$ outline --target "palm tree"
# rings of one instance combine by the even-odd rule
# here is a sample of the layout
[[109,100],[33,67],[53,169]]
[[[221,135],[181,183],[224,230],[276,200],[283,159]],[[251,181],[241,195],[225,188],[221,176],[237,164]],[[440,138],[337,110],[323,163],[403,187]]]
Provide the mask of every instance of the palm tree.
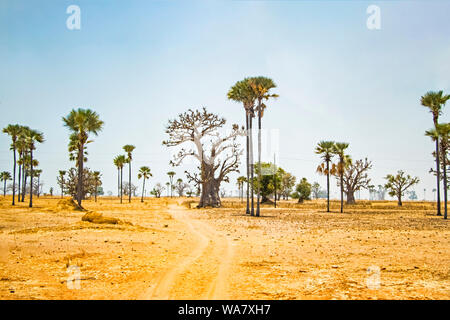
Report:
[[16,145],[17,139],[21,131],[21,126],[17,124],[13,125],[9,124],[11,125],[9,125],[3,129],[3,133],[4,133],[8,134],[11,138],[12,141],[11,148],[13,151],[13,190],[12,205],[15,205],[15,187],[16,167]]
[[173,178],[176,173],[174,171],[171,171],[167,172],[167,174],[169,176],[170,184],[170,196],[172,199],[173,195]]
[[120,187],[120,203],[122,203],[123,191],[123,168],[125,163],[127,163],[127,157],[124,155],[118,155],[114,160],[117,166],[120,171],[120,183],[119,181]]
[[444,189],[444,219],[447,219],[447,190],[447,162],[446,164],[447,159],[447,155],[449,147],[450,129],[450,123],[446,123],[444,124],[437,124],[436,128],[431,129],[425,132],[425,135],[431,137],[433,141],[439,140],[440,145],[440,149],[443,163],[442,164],[443,173]]
[[[86,144],[92,141],[88,140],[90,132],[98,136],[98,132],[102,130],[104,122],[99,119],[99,115],[95,112],[89,109],[83,109],[79,108],[78,110],[73,109],[66,118],[62,118],[64,125],[72,131],[72,135],[77,139],[71,138],[71,142],[76,141],[77,151],[77,157],[76,159],[78,164],[77,168],[78,172],[77,191],[77,201],[79,206],[81,206],[83,195],[83,177],[84,155]],[[69,144],[69,151],[73,144]]]
[[116,156],[113,160],[113,162],[117,169],[118,173],[117,177],[118,179],[118,198],[120,198],[120,167],[119,156]]
[[337,167],[337,174],[339,175],[340,181],[340,197],[341,203],[340,208],[340,212],[343,213],[343,181],[343,177],[345,169],[346,164],[348,164],[349,160],[349,159],[345,154],[345,150],[348,148],[349,144],[347,143],[337,142],[336,144],[335,142],[333,149],[333,153],[338,156],[339,160]]
[[166,182],[167,190],[167,195],[169,198],[169,188],[171,184],[169,183],[171,182]]
[[144,202],[145,186],[145,180],[150,178],[152,175],[150,168],[146,166],[142,166],[139,171],[138,175],[138,179],[139,179],[143,178],[143,186],[142,191],[141,202]]
[[239,190],[239,196],[242,202],[243,198],[243,188],[244,184],[246,181],[247,180],[245,176],[241,176],[237,178],[237,183]]
[[[247,77],[246,79],[237,82],[229,91],[227,95],[229,99],[238,102],[243,103],[245,113],[246,121],[246,170],[247,176],[246,180],[247,184],[246,201],[246,214],[250,214],[250,172],[252,167],[250,165],[250,124],[251,120],[254,116],[254,109],[255,99],[252,88],[249,82]],[[252,216],[254,211],[253,204],[252,202]],[[253,185],[252,188],[253,191]]]
[[30,153],[30,192],[29,207],[31,208],[33,204],[32,202],[33,200],[33,179],[34,175],[33,168],[33,152],[36,148],[35,143],[40,143],[44,142],[44,138],[43,133],[40,132],[36,130],[29,130],[26,139],[28,145],[28,149]]
[[62,170],[59,170],[59,175],[61,183],[61,198],[63,198],[64,192],[64,185],[65,183],[64,178],[66,174],[66,171]]
[[27,146],[25,141],[26,131],[30,129],[27,127],[23,127],[22,125],[20,133],[16,142],[16,149],[18,153],[19,157],[17,164],[19,165],[18,176],[18,197],[17,201],[20,202],[21,200],[21,193],[22,189],[21,187],[23,179],[25,176],[24,168],[25,164],[25,160],[24,157],[27,151]]
[[269,93],[270,90],[276,87],[276,86],[272,79],[265,77],[258,77],[250,78],[250,85],[252,88],[253,94],[257,103],[256,109],[258,116],[258,167],[259,173],[257,179],[258,179],[257,190],[257,205],[256,216],[259,217],[260,215],[260,190],[262,170],[261,167],[261,119],[265,110],[266,106],[263,102],[263,100],[267,100],[270,98],[275,98],[279,95]]
[[[433,116],[433,122],[436,130],[438,123],[438,119],[442,112],[442,108],[445,104],[450,98],[450,95],[443,95],[443,90],[437,92],[429,91],[425,95],[421,97],[421,105],[428,108]],[[438,136],[435,141],[436,162],[437,184],[437,216],[443,215],[441,214],[440,193],[440,174],[439,140]]]
[[1,172],[0,175],[1,180],[4,182],[4,187],[3,189],[4,193],[4,197],[6,197],[6,182],[9,180],[11,180],[11,174],[9,172],[5,171],[3,172]]
[[131,145],[125,145],[123,148],[123,150],[127,153],[128,159],[127,157],[127,161],[129,168],[129,203],[131,203],[131,169],[132,153],[135,148],[135,146]]
[[93,175],[95,186],[95,192],[94,194],[95,202],[97,202],[98,184],[99,185],[101,174],[99,171],[95,171],[94,170]]
[[321,157],[324,161],[318,166],[317,171],[319,173],[327,176],[327,212],[330,212],[330,184],[329,182],[330,174],[334,174],[335,170],[334,164],[331,169],[329,165],[332,158],[334,154],[334,141],[320,141],[316,147],[315,153],[321,155]]

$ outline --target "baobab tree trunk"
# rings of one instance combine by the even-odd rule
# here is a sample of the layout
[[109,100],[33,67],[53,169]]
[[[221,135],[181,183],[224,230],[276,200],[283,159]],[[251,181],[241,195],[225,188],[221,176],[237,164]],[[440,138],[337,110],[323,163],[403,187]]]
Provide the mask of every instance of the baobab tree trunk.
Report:
[[327,212],[330,212],[330,189],[329,172],[329,161],[327,161]]
[[246,194],[247,192],[246,205],[246,214],[250,214],[250,208],[249,210],[250,200],[250,194],[249,187],[250,183],[249,179],[250,175],[249,168],[250,167],[249,152],[249,114],[246,109],[246,153],[247,159],[246,157],[247,177],[247,187]]
[[346,192],[347,199],[346,203],[349,204],[355,204],[354,190],[348,190],[347,194]]
[[219,193],[220,185],[220,181],[214,177],[214,165],[203,162],[202,166],[202,188],[201,192],[200,201],[198,205],[199,208],[206,207],[220,207],[221,203]]
[[[437,216],[442,216],[441,212],[440,193],[440,169],[439,146],[439,137],[437,137],[436,140],[436,163],[437,183]],[[435,127],[437,123],[437,121],[436,120],[435,123]]]

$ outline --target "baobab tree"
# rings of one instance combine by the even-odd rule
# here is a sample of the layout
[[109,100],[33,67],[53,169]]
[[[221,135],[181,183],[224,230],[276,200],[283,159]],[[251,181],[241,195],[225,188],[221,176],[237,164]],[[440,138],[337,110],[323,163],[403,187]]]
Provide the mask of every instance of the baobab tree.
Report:
[[399,170],[396,175],[388,174],[385,178],[387,182],[384,187],[388,190],[389,195],[393,197],[397,197],[398,201],[398,206],[402,206],[402,196],[404,195],[408,188],[420,182],[418,177],[412,177],[409,175],[405,175],[404,171]]
[[77,160],[77,165],[78,181],[77,179],[78,186],[76,199],[79,207],[81,207],[83,195],[83,169],[84,165],[86,144],[90,143],[93,140],[89,140],[89,134],[97,135],[102,129],[104,123],[100,119],[98,114],[92,110],[79,108],[78,110],[72,109],[68,116],[62,118],[64,124],[71,132],[69,146],[69,152],[76,152],[76,157],[72,160]]
[[126,152],[127,156],[127,161],[129,169],[129,190],[128,195],[129,193],[129,203],[131,203],[131,193],[132,195],[131,188],[131,184],[132,186],[131,179],[131,171],[132,153],[136,147],[132,145],[125,145],[124,147],[123,145],[123,150]]
[[[442,113],[442,108],[445,104],[450,98],[450,95],[444,95],[442,90],[437,92],[429,91],[425,95],[421,97],[421,105],[428,108],[431,113],[433,117],[433,123],[436,130],[438,123],[439,117]],[[435,140],[436,165],[437,187],[437,216],[443,215],[441,214],[440,193],[440,165],[439,158],[440,160],[439,151],[439,136]]]
[[372,168],[372,162],[365,158],[364,160],[362,159],[358,160],[353,163],[349,164],[345,170],[343,176],[343,189],[346,195],[347,200],[346,203],[349,204],[355,204],[355,192],[364,189],[368,188],[371,180],[368,176],[367,171]]
[[225,119],[215,114],[209,112],[204,108],[201,110],[195,110],[190,109],[186,112],[179,115],[177,119],[170,120],[166,128],[166,132],[169,136],[169,140],[163,141],[163,145],[170,147],[179,146],[181,148],[171,161],[172,166],[179,166],[186,157],[192,157],[198,160],[200,164],[200,176],[197,176],[198,183],[201,183],[201,195],[198,207],[220,207],[221,203],[219,195],[220,185],[222,181],[229,182],[228,174],[232,172],[238,172],[239,160],[242,153],[237,142],[237,137],[243,135],[243,128],[239,129],[238,125],[233,125],[231,131],[225,135],[221,135],[218,130],[222,128],[227,123]]
[[333,151],[334,151],[334,141],[320,141],[315,149],[315,153],[321,155],[323,162],[318,166],[317,171],[320,174],[327,176],[327,212],[330,212],[330,174],[335,174],[336,170],[334,163],[330,169],[330,163],[334,155]]

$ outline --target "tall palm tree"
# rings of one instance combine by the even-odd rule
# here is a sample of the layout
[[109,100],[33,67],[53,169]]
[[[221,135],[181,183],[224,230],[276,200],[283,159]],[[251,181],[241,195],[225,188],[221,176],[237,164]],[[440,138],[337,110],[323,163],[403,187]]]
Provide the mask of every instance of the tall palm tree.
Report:
[[335,142],[333,149],[333,153],[338,156],[339,160],[337,167],[337,173],[340,179],[340,197],[341,203],[340,208],[340,212],[343,213],[343,181],[343,177],[345,169],[346,163],[348,163],[348,157],[346,157],[345,150],[348,148],[349,144],[347,143],[337,142],[336,144]]
[[173,178],[176,173],[174,171],[171,171],[167,172],[167,174],[169,176],[170,184],[170,196],[172,199],[173,195]]
[[444,189],[444,219],[447,219],[447,177],[447,155],[449,147],[450,131],[450,123],[443,124],[437,124],[436,128],[431,129],[425,132],[425,135],[431,137],[434,142],[439,139],[442,162],[443,175]]
[[[433,121],[435,129],[437,128],[439,117],[442,112],[442,108],[445,104],[450,98],[450,95],[444,95],[442,90],[437,92],[431,91],[427,92],[424,96],[421,97],[421,105],[428,108],[431,113],[433,117]],[[440,193],[440,167],[439,158],[440,160],[439,151],[439,137],[437,137],[435,141],[436,162],[437,184],[437,216],[443,215],[441,214]]]
[[28,147],[30,154],[30,192],[29,207],[31,208],[33,205],[33,179],[34,175],[33,166],[33,152],[36,148],[36,143],[40,143],[44,142],[44,138],[43,133],[40,132],[36,130],[30,130],[28,134],[27,135],[26,142],[27,140]]
[[99,185],[101,174],[99,171],[95,171],[94,170],[93,175],[95,186],[95,190],[94,197],[96,203],[97,201],[98,185]]
[[127,153],[128,159],[127,157],[127,161],[129,168],[129,203],[131,203],[131,169],[132,153],[135,148],[135,146],[131,145],[125,145],[123,148],[123,150]]
[[[89,109],[78,108],[77,110],[73,109],[68,116],[62,118],[64,125],[72,131],[72,135],[76,136],[76,139],[71,139],[71,141],[76,141],[77,149],[77,168],[78,172],[77,191],[77,201],[79,206],[81,206],[83,195],[83,177],[84,155],[86,144],[89,143],[89,134],[92,133],[96,136],[102,130],[104,122],[100,120],[99,115],[95,112]],[[69,150],[72,146],[69,142]]]
[[145,186],[145,180],[150,178],[152,175],[150,168],[146,166],[142,166],[139,171],[138,175],[138,179],[144,178],[143,179],[143,185],[141,198],[141,202],[144,202]]
[[21,126],[17,124],[13,125],[11,124],[9,125],[3,129],[3,133],[4,133],[8,134],[11,138],[12,141],[11,148],[13,151],[13,190],[12,205],[15,205],[15,188],[16,168],[16,145],[17,139],[21,131]]
[[[246,121],[246,173],[247,177],[246,182],[247,182],[246,201],[246,214],[250,214],[250,173],[251,169],[250,160],[250,122],[254,114],[255,96],[254,98],[253,90],[247,77],[246,79],[237,82],[229,91],[227,95],[228,99],[238,102],[243,103],[245,113]],[[253,203],[252,205],[252,213],[254,212]]]
[[118,186],[117,184],[118,188],[118,198],[120,198],[120,167],[119,156],[116,156],[113,160],[113,162],[117,169],[118,173],[117,177],[118,179]]
[[250,85],[252,89],[256,102],[256,109],[258,116],[258,167],[259,173],[257,179],[258,179],[257,190],[257,203],[256,216],[259,217],[260,215],[260,190],[262,170],[261,167],[261,120],[266,106],[263,102],[263,100],[267,100],[270,98],[275,98],[279,95],[269,93],[270,90],[276,87],[276,86],[272,79],[265,77],[258,77],[250,78]]
[[61,197],[62,199],[64,195],[64,191],[65,179],[66,171],[62,170],[59,170],[59,175],[61,183]]
[[316,147],[315,153],[320,155],[324,162],[318,166],[317,171],[319,173],[327,176],[327,212],[330,212],[330,174],[333,174],[335,169],[333,165],[330,171],[330,163],[333,156],[334,146],[335,143],[332,141],[320,141]]
[[18,167],[19,165],[18,172],[18,197],[17,201],[20,202],[21,200],[21,194],[22,190],[21,186],[22,184],[23,178],[25,175],[24,168],[25,162],[24,157],[27,151],[27,147],[25,139],[26,133],[26,132],[30,128],[21,126],[21,130],[17,140],[16,143],[16,149],[20,158],[17,161]]
[[243,198],[243,188],[244,184],[246,181],[247,180],[245,176],[241,176],[237,178],[237,182],[239,190],[239,197],[241,200],[242,202]]
[[115,162],[116,162],[118,167],[120,170],[120,203],[122,203],[123,193],[123,168],[125,163],[127,163],[127,157],[124,155],[120,155],[115,158]]
[[171,182],[166,182],[167,190],[167,195],[169,198],[169,188],[171,184],[169,183]]
[[9,180],[11,180],[11,174],[9,172],[5,171],[0,173],[0,178],[4,183],[4,187],[3,189],[4,193],[4,197],[6,197],[6,182]]

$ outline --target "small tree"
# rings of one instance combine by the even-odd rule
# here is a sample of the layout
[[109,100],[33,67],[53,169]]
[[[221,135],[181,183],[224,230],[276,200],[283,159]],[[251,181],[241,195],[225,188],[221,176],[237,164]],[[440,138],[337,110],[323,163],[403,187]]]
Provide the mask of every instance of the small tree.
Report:
[[154,195],[156,198],[160,198],[161,195],[165,188],[160,184],[162,183],[157,183],[154,188],[150,191],[150,194]]
[[311,187],[311,189],[314,199],[318,199],[319,198],[320,190],[320,184],[318,182],[314,182]]
[[389,195],[393,197],[397,197],[398,201],[398,206],[402,206],[402,196],[404,195],[408,188],[420,182],[418,177],[412,177],[409,175],[405,175],[404,171],[399,170],[396,175],[388,174],[385,178],[387,182],[384,187],[388,190]]
[[298,198],[298,202],[301,203],[305,200],[310,200],[311,190],[311,185],[307,180],[306,178],[302,178],[299,183],[296,187],[296,191],[293,193],[292,197],[294,198]]
[[61,198],[63,198],[65,191],[65,176],[67,172],[63,170],[61,170],[60,169],[59,174],[57,177],[57,182],[60,187],[61,191]]

